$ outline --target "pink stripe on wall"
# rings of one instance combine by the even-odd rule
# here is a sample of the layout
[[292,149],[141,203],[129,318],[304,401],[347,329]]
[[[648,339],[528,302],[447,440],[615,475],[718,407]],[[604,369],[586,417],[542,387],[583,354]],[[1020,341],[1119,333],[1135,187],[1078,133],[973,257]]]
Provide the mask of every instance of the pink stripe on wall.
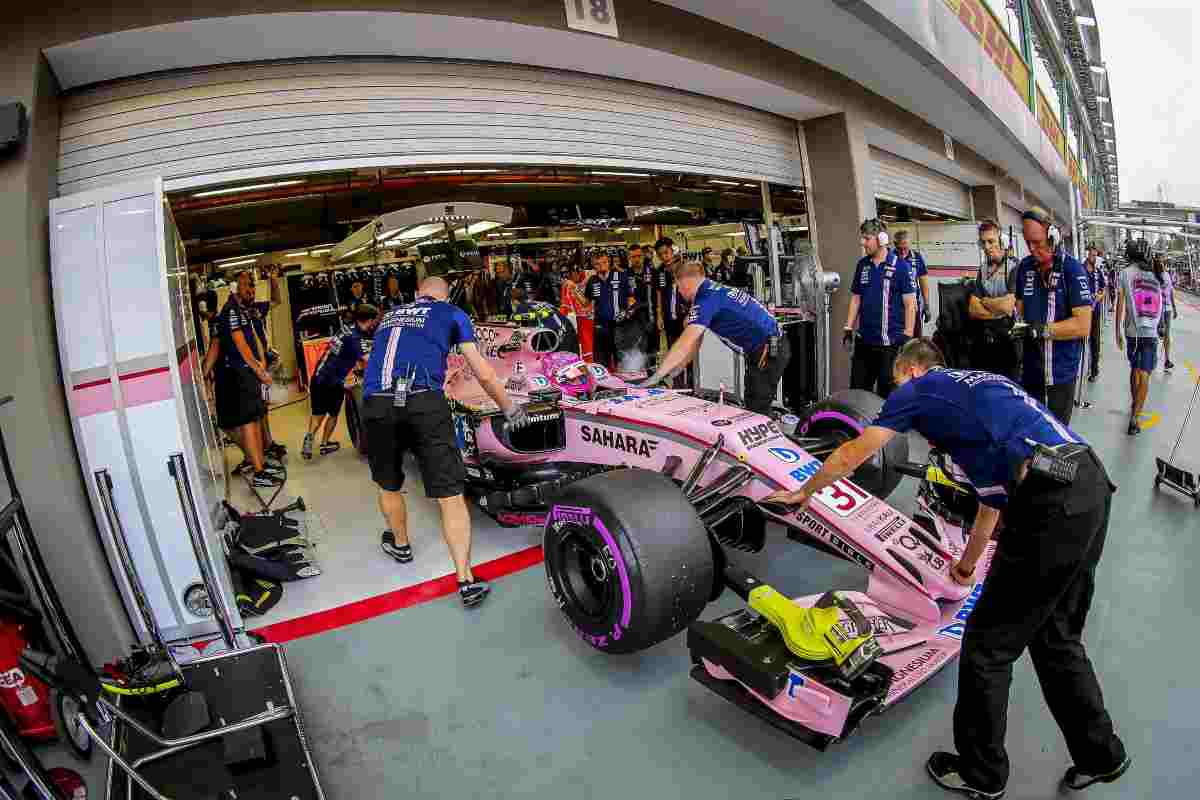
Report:
[[82,418],[98,414],[110,412],[115,409],[115,403],[111,383],[107,380],[99,382],[93,382],[76,387],[72,393],[73,404],[77,417]]
[[133,376],[122,376],[120,380],[122,394],[124,398],[126,407],[130,408],[174,398],[174,391],[169,368],[161,368]]

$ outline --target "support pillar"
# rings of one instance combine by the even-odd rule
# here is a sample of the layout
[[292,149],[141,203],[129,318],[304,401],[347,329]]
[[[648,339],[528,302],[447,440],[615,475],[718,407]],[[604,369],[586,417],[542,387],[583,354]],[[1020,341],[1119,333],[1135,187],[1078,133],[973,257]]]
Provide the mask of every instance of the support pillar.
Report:
[[971,191],[976,222],[986,219],[990,219],[1000,223],[1001,219],[1001,203],[999,187],[995,185],[982,185],[972,187]]
[[812,233],[822,269],[841,275],[841,288],[833,295],[830,324],[830,387],[833,392],[849,387],[849,356],[841,346],[841,334],[847,318],[851,282],[856,265],[862,254],[859,223],[876,215],[871,158],[862,121],[853,116],[842,113],[805,121],[803,125],[810,169],[808,195]]

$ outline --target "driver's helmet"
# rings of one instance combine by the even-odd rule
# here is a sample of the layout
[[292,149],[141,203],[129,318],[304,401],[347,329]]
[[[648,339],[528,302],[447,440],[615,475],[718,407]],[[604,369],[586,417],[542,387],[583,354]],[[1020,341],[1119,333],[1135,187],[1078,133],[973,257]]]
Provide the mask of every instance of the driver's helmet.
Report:
[[542,359],[542,370],[545,377],[565,394],[575,397],[589,396],[596,388],[596,380],[590,368],[577,354],[566,352],[555,352],[545,354]]

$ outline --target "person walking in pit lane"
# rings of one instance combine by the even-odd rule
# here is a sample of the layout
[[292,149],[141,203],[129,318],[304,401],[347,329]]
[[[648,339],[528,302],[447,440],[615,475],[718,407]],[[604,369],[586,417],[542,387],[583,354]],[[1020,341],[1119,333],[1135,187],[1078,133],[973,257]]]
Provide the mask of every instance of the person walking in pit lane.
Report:
[[1164,355],[1164,372],[1170,372],[1175,366],[1171,360],[1171,334],[1172,320],[1178,318],[1178,311],[1176,303],[1174,287],[1174,277],[1166,267],[1166,256],[1161,254],[1156,257],[1153,271],[1163,287],[1163,310],[1159,333],[1163,343]]
[[511,428],[522,428],[528,421],[526,410],[509,396],[490,364],[479,351],[471,321],[461,309],[448,302],[450,288],[444,279],[432,276],[421,283],[416,301],[388,312],[379,323],[364,376],[362,417],[368,445],[368,457],[372,478],[379,488],[379,507],[387,525],[380,539],[383,552],[401,564],[414,560],[408,533],[407,507],[402,491],[405,481],[403,466],[405,452],[413,452],[421,472],[426,495],[439,504],[444,539],[454,562],[460,597],[466,607],[483,602],[491,588],[473,574],[471,563],[471,521],[464,497],[465,471],[449,407],[443,390],[451,348],[457,348],[485,392],[499,407]]
[[858,263],[852,280],[850,303],[843,338],[844,346],[853,348],[851,368],[851,388],[872,391],[886,399],[892,389],[892,365],[899,347],[911,337],[916,323],[917,306],[916,299],[917,290],[910,264],[889,248],[890,241],[885,223],[878,219],[868,219],[860,227],[861,241],[865,254]]
[[1073,412],[1075,388],[1082,364],[1083,343],[1091,331],[1092,302],[1089,279],[1083,266],[1060,247],[1060,234],[1047,211],[1033,206],[1023,214],[1023,234],[1030,254],[1018,264],[1016,280],[1018,317],[1026,324],[1013,327],[1013,335],[1024,339],[1022,386],[1028,394],[1044,404],[1065,424],[1069,424]]
[[1126,258],[1129,265],[1119,274],[1115,329],[1117,348],[1126,351],[1130,366],[1130,389],[1131,397],[1130,416],[1127,432],[1131,436],[1140,434],[1141,430],[1139,418],[1148,395],[1150,378],[1156,366],[1159,326],[1163,313],[1163,287],[1150,265],[1148,242],[1142,238],[1126,242]]
[[310,387],[311,412],[307,431],[303,441],[301,455],[306,460],[312,460],[315,433],[323,426],[322,439],[318,449],[321,456],[340,450],[340,443],[330,439],[337,424],[345,393],[345,381],[352,368],[364,368],[371,346],[372,336],[378,320],[378,310],[372,305],[362,304],[353,311],[353,327],[335,335],[314,371]]
[[[935,752],[927,761],[928,774],[942,787],[977,800],[996,800],[1004,795],[1011,768],[1005,746],[1012,667],[1027,649],[1051,712],[1064,736],[1074,764],[1065,773],[1062,786],[1073,791],[1121,778],[1132,762],[1108,712],[1082,637],[1108,529],[1114,487],[1100,459],[1081,438],[1009,379],[982,371],[945,369],[943,356],[928,339],[913,339],[902,348],[894,364],[897,385],[872,425],[830,455],[819,471],[798,490],[776,492],[763,500],[804,507],[813,496],[850,474],[897,436],[916,430],[960,466],[981,501],[963,555],[950,567],[951,578],[962,586],[978,586],[975,571],[1003,511],[1006,527],[963,634],[953,732],[957,753]],[[1033,455],[1044,447],[1076,465],[1074,479],[1064,485],[1031,465]]]

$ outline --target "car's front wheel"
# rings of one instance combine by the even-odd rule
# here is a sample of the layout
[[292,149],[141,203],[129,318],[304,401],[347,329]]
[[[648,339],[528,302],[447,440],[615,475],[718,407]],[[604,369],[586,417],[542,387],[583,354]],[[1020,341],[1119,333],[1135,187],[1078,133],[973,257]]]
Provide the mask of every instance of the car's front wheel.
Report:
[[594,648],[609,653],[630,653],[644,650],[684,630],[700,614],[712,594],[715,577],[713,553],[707,530],[676,484],[659,473],[636,469],[610,471],[571,484],[560,493],[547,516],[543,541],[546,572],[551,595],[574,630]]

